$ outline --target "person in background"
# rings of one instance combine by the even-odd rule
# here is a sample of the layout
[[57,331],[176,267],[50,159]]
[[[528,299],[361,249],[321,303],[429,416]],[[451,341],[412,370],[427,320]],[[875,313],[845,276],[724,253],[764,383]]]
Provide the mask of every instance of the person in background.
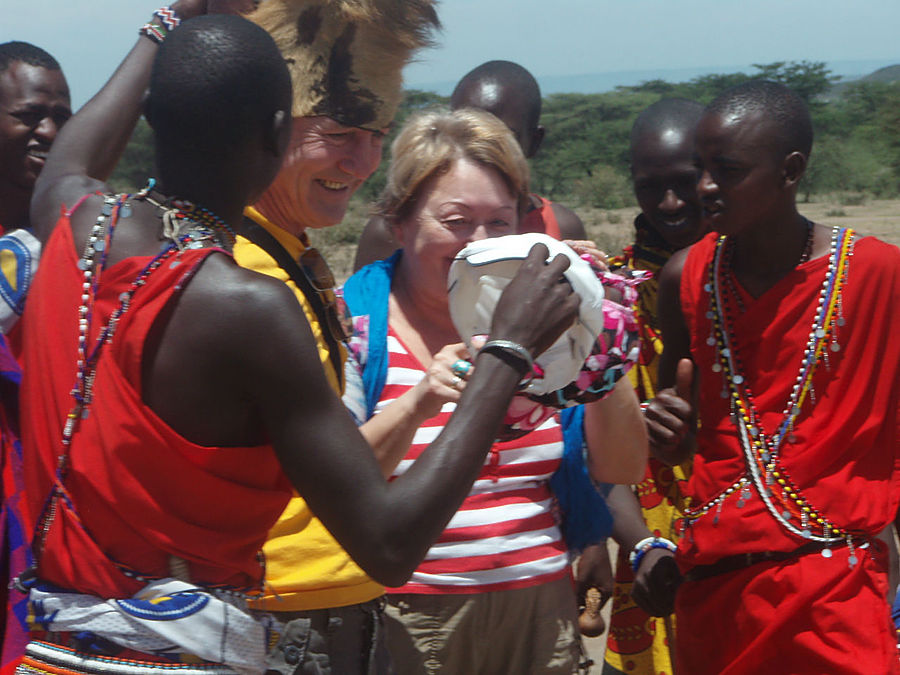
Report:
[[[675,252],[697,241],[705,232],[696,185],[697,174],[693,161],[695,129],[704,109],[700,103],[674,98],[659,100],[638,115],[631,130],[630,157],[634,193],[642,212],[634,220],[635,241],[619,255],[609,260],[610,268],[651,276],[637,287],[639,298],[634,308],[641,338],[640,360],[628,374],[642,402],[655,397],[658,363],[663,347],[656,307],[659,270]],[[613,516],[613,537],[619,548],[604,672],[652,675],[672,673],[670,650],[673,640],[666,617],[673,611],[675,589],[680,578],[673,557],[683,505],[682,488],[690,473],[690,461],[672,468],[650,457],[643,480],[634,487],[614,485],[606,499]]]
[[[529,202],[526,159],[508,128],[492,114],[466,107],[452,112],[425,113],[409,120],[393,143],[388,182],[379,210],[403,247],[388,259],[363,268],[345,283],[343,294],[358,329],[350,343],[362,369],[360,378],[349,378],[345,399],[388,474],[399,480],[414,461],[428,455],[427,442],[455,416],[454,407],[476,370],[450,319],[446,279],[453,258],[468,242],[515,233]],[[549,482],[563,455],[563,427],[552,417],[532,431],[513,440],[496,442],[468,498],[407,585],[388,590],[388,645],[399,673],[476,672],[574,673],[579,665],[579,640],[566,545],[553,514],[553,497]],[[569,410],[567,433],[574,430],[579,454],[586,442],[592,478],[597,481],[632,483],[642,475],[645,461],[644,425],[633,389],[626,379],[609,378],[607,398]],[[616,357],[610,352],[609,366],[614,373]]]
[[[456,86],[450,98],[450,109],[473,108],[491,112],[507,125],[514,135],[526,158],[531,158],[537,153],[545,135],[545,128],[539,124],[542,100],[538,83],[530,72],[519,64],[502,60],[495,60],[481,64],[465,75]],[[572,210],[530,192],[518,232],[541,232],[562,240],[583,240],[587,238],[582,221]],[[385,259],[399,247],[389,224],[376,214],[369,220],[360,237],[354,263],[354,271],[376,260]]]
[[0,44],[0,229],[0,233],[30,226],[29,206],[35,183],[56,135],[72,114],[68,86],[59,64],[48,52],[27,42],[12,41]]
[[72,114],[68,84],[56,59],[44,50],[27,42],[12,41],[0,44],[0,236],[0,253],[2,257],[2,273],[0,277],[0,331],[8,336],[22,312],[30,283],[39,261],[40,245],[31,232],[29,208],[36,180],[42,169],[51,146],[59,131]]
[[[0,517],[0,579],[5,580],[0,591],[0,608],[6,610],[8,582],[28,566],[30,558],[25,534],[28,530],[21,507],[21,445],[18,440],[18,421],[15,416],[21,372],[14,356],[20,349],[17,332],[14,328],[23,310],[26,297],[40,258],[40,244],[31,232],[29,209],[35,183],[58,132],[72,114],[68,85],[57,60],[43,49],[27,42],[12,41],[0,44],[0,334],[0,408],[0,446],[2,473],[2,511]],[[27,642],[26,603],[17,596],[9,596],[13,603],[0,618],[0,632],[4,645],[0,661],[0,670],[12,663]]]
[[860,237],[851,230],[815,224],[797,212],[796,193],[812,148],[813,133],[809,110],[801,98],[782,84],[759,80],[728,89],[707,107],[697,127],[695,148],[699,196],[711,234],[673,255],[660,274],[658,313],[664,340],[656,396],[648,403],[646,417],[654,455],[672,466],[694,456],[692,474],[684,492],[692,499],[685,511],[686,528],[675,557],[685,578],[676,595],[676,672],[693,674],[781,672],[799,674],[850,672],[900,673],[900,664],[887,602],[887,553],[877,536],[894,520],[900,501],[898,406],[900,402],[900,318],[900,250],[871,237]]

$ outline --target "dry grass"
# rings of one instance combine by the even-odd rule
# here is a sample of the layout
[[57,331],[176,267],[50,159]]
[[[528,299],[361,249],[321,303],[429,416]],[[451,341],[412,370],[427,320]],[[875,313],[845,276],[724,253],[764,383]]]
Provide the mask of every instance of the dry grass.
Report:
[[[872,235],[900,247],[900,200],[870,200],[858,205],[848,205],[838,196],[828,199],[799,205],[800,212],[813,221],[832,226],[851,227],[865,235]],[[599,244],[601,249],[608,252],[616,252],[629,243],[632,236],[632,223],[639,210],[635,207],[611,211],[583,208],[578,210],[590,237]]]
[[[840,195],[831,198],[800,204],[800,212],[814,221],[833,226],[852,227],[862,234],[875,236],[900,247],[900,200],[867,200],[858,205],[848,205]],[[632,238],[632,223],[639,210],[635,207],[609,211],[582,207],[578,212],[585,224],[588,234],[603,250],[612,254],[619,252]],[[350,275],[355,254],[355,244],[342,241],[331,241],[320,232],[310,231],[310,235],[313,241],[324,253],[339,283],[344,281]],[[338,227],[346,231],[360,231],[367,215],[362,209],[348,214],[348,222]]]

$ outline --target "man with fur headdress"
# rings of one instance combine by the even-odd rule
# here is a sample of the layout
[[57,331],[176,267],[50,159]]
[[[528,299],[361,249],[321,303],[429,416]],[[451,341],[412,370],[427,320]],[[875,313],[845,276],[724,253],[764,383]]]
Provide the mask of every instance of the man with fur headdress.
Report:
[[[344,338],[330,273],[324,260],[310,246],[304,230],[334,226],[343,219],[350,198],[381,162],[383,139],[401,101],[401,71],[415,50],[430,44],[430,33],[439,26],[432,0],[267,0],[248,16],[272,35],[289,65],[293,82],[292,139],[283,166],[269,189],[245,213],[246,219],[235,249],[235,259],[244,267],[281,279],[293,290],[310,323],[328,379],[338,394],[343,390]],[[267,567],[267,595],[256,606],[276,613],[296,627],[298,645],[313,633],[309,648],[336,673],[361,672],[360,657],[378,669],[384,651],[380,639],[382,586],[365,575],[299,497],[294,498],[272,531],[265,548]],[[289,663],[290,648],[281,651]]]

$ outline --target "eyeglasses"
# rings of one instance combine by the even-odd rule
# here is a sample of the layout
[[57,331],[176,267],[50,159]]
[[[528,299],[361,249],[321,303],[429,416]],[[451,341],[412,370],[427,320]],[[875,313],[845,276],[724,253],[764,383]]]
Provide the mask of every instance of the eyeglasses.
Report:
[[339,303],[334,291],[335,281],[333,274],[325,260],[317,249],[313,247],[307,247],[301,255],[298,262],[302,271],[318,295],[324,307],[327,327],[332,337],[338,341],[347,341],[351,335],[350,318],[343,303]]

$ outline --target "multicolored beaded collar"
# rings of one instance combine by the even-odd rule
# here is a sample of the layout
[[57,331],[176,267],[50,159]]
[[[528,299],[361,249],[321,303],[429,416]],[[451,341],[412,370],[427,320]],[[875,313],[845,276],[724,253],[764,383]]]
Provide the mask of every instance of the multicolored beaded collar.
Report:
[[852,567],[857,561],[853,546],[867,539],[863,533],[850,531],[834,524],[800,492],[780,462],[781,449],[785,442],[794,443],[793,428],[805,402],[815,405],[814,375],[820,361],[829,366],[828,351],[839,352],[838,328],[844,325],[841,296],[853,250],[853,230],[835,228],[832,232],[828,267],[819,296],[809,335],[797,375],[777,429],[771,434],[765,431],[751,391],[741,370],[740,361],[736,353],[723,291],[727,284],[723,263],[730,253],[728,237],[722,236],[717,240],[705,290],[709,295],[710,306],[706,316],[713,322],[707,345],[716,347],[718,358],[712,367],[712,371],[723,374],[724,385],[721,397],[730,399],[731,417],[737,429],[747,469],[744,476],[707,503],[685,511],[686,522],[692,522],[712,510],[717,509],[716,521],[726,498],[740,489],[740,496],[736,506],[741,509],[756,491],[774,519],[789,532],[804,539],[823,544],[822,556],[831,557],[830,545],[846,542],[850,552],[849,562]]

